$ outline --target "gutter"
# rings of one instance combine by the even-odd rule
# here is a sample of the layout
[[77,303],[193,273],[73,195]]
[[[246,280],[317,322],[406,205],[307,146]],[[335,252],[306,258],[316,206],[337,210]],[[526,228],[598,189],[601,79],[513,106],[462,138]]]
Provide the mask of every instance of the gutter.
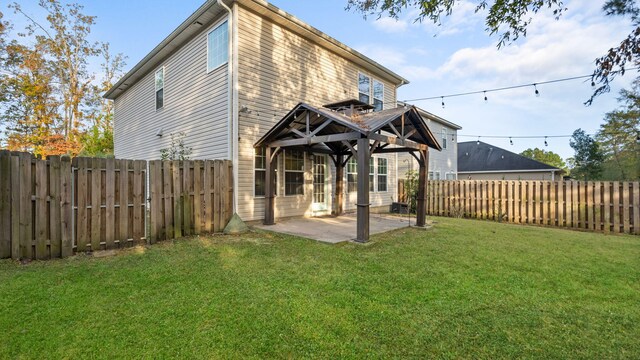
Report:
[[237,177],[238,173],[238,146],[237,142],[238,136],[238,128],[234,121],[234,97],[233,95],[235,86],[234,77],[234,40],[234,12],[221,0],[216,0],[218,4],[228,12],[228,57],[227,61],[228,75],[227,83],[228,95],[228,143],[229,157],[232,161],[234,190],[233,191],[233,204],[232,213],[236,214],[237,210],[237,205],[238,181]]

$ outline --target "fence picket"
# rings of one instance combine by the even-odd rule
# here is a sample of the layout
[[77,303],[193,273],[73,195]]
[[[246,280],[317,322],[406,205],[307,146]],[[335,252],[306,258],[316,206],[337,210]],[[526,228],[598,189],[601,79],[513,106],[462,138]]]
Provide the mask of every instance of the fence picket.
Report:
[[20,220],[22,211],[21,209],[22,187],[26,185],[21,181],[20,170],[20,157],[16,156],[12,156],[10,159],[11,177],[11,252],[11,258],[18,261],[22,256],[20,244],[21,240],[21,231],[22,229]]
[[90,201],[90,206],[91,208],[89,213],[91,232],[90,230],[91,244],[91,251],[96,251],[101,249],[101,193],[102,186],[101,179],[100,158],[93,158],[91,161],[91,186],[89,186],[89,191],[91,192]]
[[637,181],[633,183],[631,202],[632,202],[633,222],[633,233],[640,236],[640,185]]
[[619,233],[620,231],[620,182],[614,181],[612,187],[613,185],[612,198],[612,203],[613,229],[612,229],[614,233]]
[[5,150],[0,150],[0,229],[2,229],[0,232],[0,259],[11,257],[12,253],[11,247],[12,229],[11,223],[12,219],[11,214],[11,193],[12,178],[11,165],[11,157],[9,152]]
[[53,258],[59,258],[62,256],[61,247],[61,225],[62,221],[61,216],[61,199],[60,194],[61,164],[61,160],[59,156],[52,156],[48,158],[50,166],[49,167],[49,224],[50,256]]
[[35,163],[35,244],[35,258],[41,260],[49,258],[49,253],[47,247],[47,222],[48,218],[47,213],[47,197],[48,193],[47,162],[36,158]]
[[61,257],[67,257],[73,255],[73,231],[72,222],[74,212],[72,199],[73,189],[72,175],[73,171],[71,159],[65,155],[61,160],[60,173],[61,171],[60,186],[60,197],[61,219],[60,233],[61,243]]
[[603,182],[603,194],[604,216],[604,232],[608,234],[611,230],[611,191],[611,187],[610,182]]

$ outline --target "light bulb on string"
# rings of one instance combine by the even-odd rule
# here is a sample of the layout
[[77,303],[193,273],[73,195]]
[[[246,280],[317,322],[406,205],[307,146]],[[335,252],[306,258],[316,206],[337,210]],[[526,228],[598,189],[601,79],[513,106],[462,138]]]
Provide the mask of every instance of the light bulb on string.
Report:
[[444,97],[441,97],[441,105],[443,109],[445,108]]
[[535,94],[537,98],[538,97],[540,96],[540,93],[538,89],[537,88],[537,84],[534,83],[533,85],[535,90]]
[[511,137],[509,137],[510,145],[513,145],[513,141]]
[[480,137],[478,137],[477,144],[478,146],[480,143]]
[[486,91],[484,91],[484,101],[487,102],[488,102],[488,99],[486,95]]
[[546,135],[545,137],[544,144],[546,148],[548,146],[547,137]]

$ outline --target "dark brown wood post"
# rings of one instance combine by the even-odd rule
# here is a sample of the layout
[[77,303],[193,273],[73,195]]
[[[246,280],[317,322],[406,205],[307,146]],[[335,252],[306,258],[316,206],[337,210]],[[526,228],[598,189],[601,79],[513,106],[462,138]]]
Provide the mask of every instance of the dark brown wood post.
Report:
[[369,175],[370,159],[369,138],[361,138],[357,140],[357,195],[357,234],[356,241],[363,243],[369,241],[369,213],[370,209],[369,198]]
[[344,183],[344,155],[336,155],[336,176],[335,199],[335,211],[334,215],[338,216],[342,215],[343,211],[343,205]]
[[428,150],[420,150],[419,173],[419,180],[417,198],[417,205],[416,214],[417,212],[416,226],[420,227],[424,227],[426,222],[426,190],[427,182],[428,160]]
[[275,176],[275,156],[273,160],[272,159],[273,150],[271,147],[267,147],[265,153],[266,157],[265,162],[266,162],[265,173],[265,210],[264,225],[275,225],[275,205],[274,201],[275,193],[275,188],[274,184]]

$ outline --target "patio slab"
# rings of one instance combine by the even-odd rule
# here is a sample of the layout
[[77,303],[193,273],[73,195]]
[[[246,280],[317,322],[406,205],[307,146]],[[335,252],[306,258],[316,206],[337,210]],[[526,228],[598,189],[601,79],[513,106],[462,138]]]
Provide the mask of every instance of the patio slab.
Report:
[[[355,214],[348,214],[337,217],[332,217],[296,218],[281,220],[277,220],[276,224],[268,226],[264,225],[254,225],[255,228],[298,236],[332,244],[354,240],[356,236],[356,218]],[[396,229],[407,227],[410,224],[406,218],[381,214],[371,214],[370,219],[370,235],[385,232]],[[415,224],[415,218],[412,223]]]

